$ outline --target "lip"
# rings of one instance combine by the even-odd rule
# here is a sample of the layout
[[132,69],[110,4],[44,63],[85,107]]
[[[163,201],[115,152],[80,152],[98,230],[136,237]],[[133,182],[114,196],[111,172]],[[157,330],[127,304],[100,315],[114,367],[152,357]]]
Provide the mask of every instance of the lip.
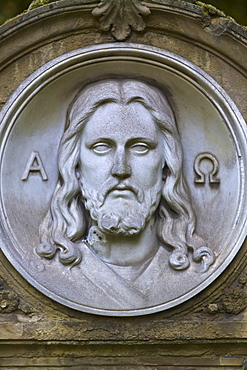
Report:
[[118,185],[111,190],[114,191],[116,190],[119,191],[130,191],[134,192],[132,188],[130,187],[128,187],[124,185],[118,184],[120,185]]
[[115,187],[110,191],[109,196],[114,199],[120,199],[120,198],[128,200],[133,200],[136,196],[132,189],[128,187],[117,187],[119,186]]

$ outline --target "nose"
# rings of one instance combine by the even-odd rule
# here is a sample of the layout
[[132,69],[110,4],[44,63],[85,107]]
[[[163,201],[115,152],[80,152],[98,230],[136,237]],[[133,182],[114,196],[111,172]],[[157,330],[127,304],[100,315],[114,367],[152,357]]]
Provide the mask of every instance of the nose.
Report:
[[129,165],[128,162],[125,151],[123,150],[118,150],[115,154],[114,158],[114,162],[111,171],[112,176],[122,179],[128,178],[131,174],[131,170]]

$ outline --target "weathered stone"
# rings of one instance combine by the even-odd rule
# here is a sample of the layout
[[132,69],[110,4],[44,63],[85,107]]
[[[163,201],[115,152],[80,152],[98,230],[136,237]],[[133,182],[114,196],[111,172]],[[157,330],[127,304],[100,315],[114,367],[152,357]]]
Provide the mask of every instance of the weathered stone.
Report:
[[0,277],[0,313],[5,314],[7,314],[15,312],[22,312],[25,314],[29,314],[33,312],[33,311],[30,305],[21,300],[19,296],[11,290],[7,284]]
[[[4,255],[0,254],[0,269],[3,280],[0,292],[0,369],[10,369],[30,367],[51,368],[103,368],[168,369],[245,369],[246,363],[247,314],[246,309],[246,259],[245,244],[229,266],[208,288],[190,300],[175,308],[147,316],[127,318],[102,317],[84,313],[63,306],[53,301],[39,292],[23,279],[8,262]],[[156,0],[140,3],[144,12],[141,16],[137,16],[142,26],[135,22],[119,33],[110,33],[111,22],[107,22],[107,26],[100,28],[100,18],[93,16],[102,9],[99,1],[73,0],[61,0],[36,8],[37,2],[33,3],[32,10],[8,22],[1,27],[0,36],[1,59],[0,64],[0,103],[2,108],[10,96],[26,78],[44,64],[63,54],[79,48],[97,44],[115,42],[116,38],[133,43],[158,47],[179,55],[195,64],[217,81],[234,102],[245,119],[247,119],[246,94],[246,30],[238,25],[231,19],[225,18],[223,13],[194,1],[182,1]]]
[[122,41],[126,39],[130,34],[132,29],[136,31],[144,31],[145,27],[145,23],[142,17],[150,15],[150,9],[146,6],[142,4],[139,0],[128,0],[124,2],[116,2],[113,0],[102,0],[99,4],[91,13],[96,17],[100,17],[100,29],[103,31],[111,31],[111,33],[117,40]]

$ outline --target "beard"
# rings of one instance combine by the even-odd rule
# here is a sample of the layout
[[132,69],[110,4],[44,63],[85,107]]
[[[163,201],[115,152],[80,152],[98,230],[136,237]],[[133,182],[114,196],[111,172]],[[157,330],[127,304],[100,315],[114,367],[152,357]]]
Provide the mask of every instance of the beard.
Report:
[[[119,181],[114,178],[109,178],[101,187],[98,192],[88,189],[87,186],[82,186],[82,194],[85,201],[85,207],[89,212],[91,219],[96,222],[98,229],[103,233],[114,235],[130,236],[138,234],[142,230],[143,230],[146,224],[154,214],[159,204],[161,196],[161,184],[159,180],[148,192],[144,192],[140,185],[132,180]],[[117,190],[116,188],[120,183],[134,195],[130,200],[120,196],[115,198],[110,197],[112,191]]]

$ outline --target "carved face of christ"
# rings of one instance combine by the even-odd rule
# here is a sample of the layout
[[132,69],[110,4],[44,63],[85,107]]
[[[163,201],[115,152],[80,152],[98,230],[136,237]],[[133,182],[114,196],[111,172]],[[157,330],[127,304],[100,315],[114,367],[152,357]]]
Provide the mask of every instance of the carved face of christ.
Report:
[[162,170],[164,166],[163,143],[162,135],[149,112],[142,104],[135,102],[124,106],[116,103],[107,103],[98,108],[87,123],[83,131],[81,141],[81,151],[80,156],[81,160],[80,179],[86,206],[90,213],[91,217],[96,223],[100,230],[109,233],[127,235],[132,235],[144,228],[146,222],[154,213],[160,201],[162,182]]

